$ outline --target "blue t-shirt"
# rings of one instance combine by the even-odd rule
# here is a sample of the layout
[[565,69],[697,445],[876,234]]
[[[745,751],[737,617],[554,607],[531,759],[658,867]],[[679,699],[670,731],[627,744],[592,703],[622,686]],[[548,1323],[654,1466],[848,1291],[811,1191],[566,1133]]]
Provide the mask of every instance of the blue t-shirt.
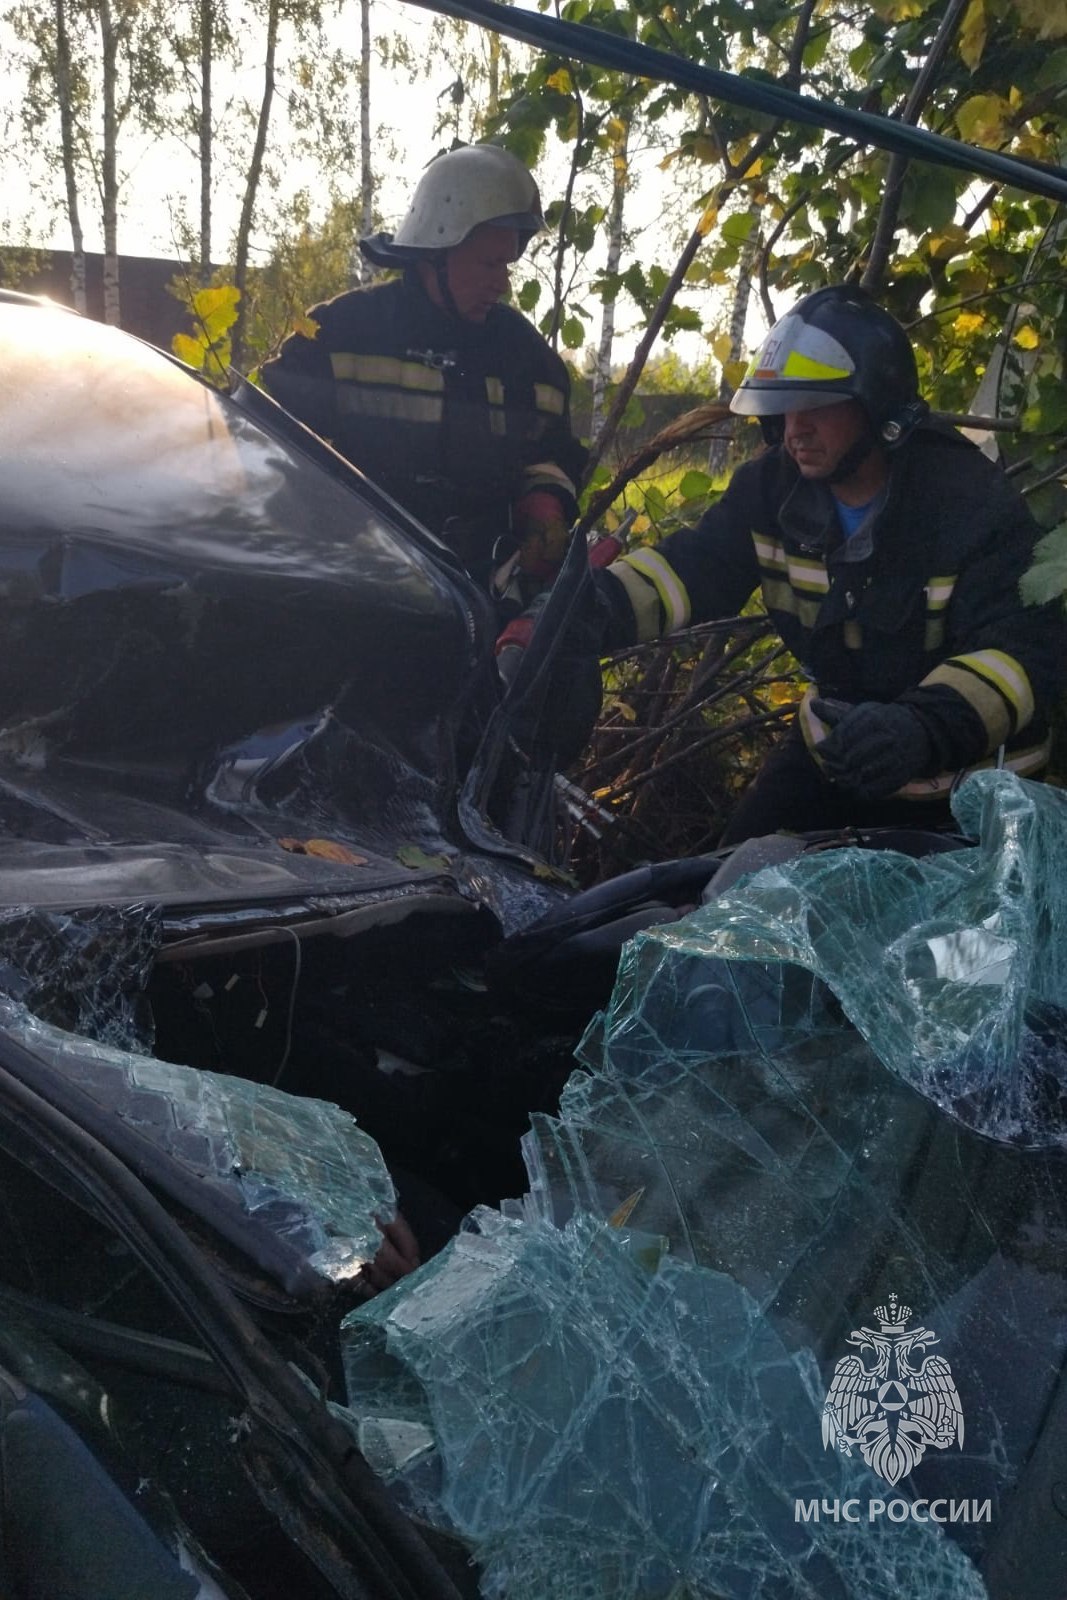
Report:
[[835,496],[834,501],[839,521],[845,541],[851,537],[859,528],[881,496],[876,494],[864,504],[856,506],[846,504]]

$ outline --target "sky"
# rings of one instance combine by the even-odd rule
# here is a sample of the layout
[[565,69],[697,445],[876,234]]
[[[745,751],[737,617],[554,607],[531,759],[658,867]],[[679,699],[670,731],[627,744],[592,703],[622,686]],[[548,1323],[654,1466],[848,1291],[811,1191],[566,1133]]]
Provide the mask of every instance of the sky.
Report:
[[[441,58],[426,77],[413,84],[401,73],[376,73],[372,89],[379,213],[385,227],[397,223],[427,158],[447,142],[448,135],[434,137],[434,122],[440,115],[441,97],[455,75],[448,61]],[[195,220],[198,214],[198,169],[193,155],[176,141],[155,141],[122,151],[127,172],[120,226],[120,252],[143,255],[178,256],[179,215]],[[26,162],[24,147],[4,152],[0,223],[7,242],[57,249],[70,249],[70,229],[60,208],[49,211],[30,181],[44,177],[44,161]],[[643,254],[642,232],[658,235],[670,182],[658,168],[659,152],[635,156],[627,220],[637,231],[636,254]],[[375,35],[387,33],[407,41],[417,62],[429,59],[433,15],[402,0],[374,0],[372,27]],[[281,61],[273,131],[282,143],[283,193],[323,191],[322,177],[313,160],[284,147],[286,73],[291,63]],[[227,84],[216,84],[216,104],[221,107],[227,96],[258,103],[262,82],[261,49],[252,41],[241,68]],[[215,238],[220,241],[231,238],[238,220],[242,174],[234,171],[219,189],[215,207]],[[637,308],[620,305],[615,360],[627,360],[643,330]],[[81,211],[87,249],[102,249],[99,207],[87,194]],[[359,11],[349,4],[334,23],[335,41],[356,54],[359,43],[352,33]],[[672,346],[683,360],[694,363],[707,359],[707,345],[699,335],[680,335]],[[563,156],[558,157],[558,168],[538,171],[545,203],[562,191],[566,176]],[[267,255],[269,239],[263,231],[253,237],[252,261]],[[599,332],[599,303],[586,302],[594,315],[587,325],[591,342]],[[359,112],[355,93],[351,100],[353,119]],[[17,90],[8,80],[8,104]],[[4,53],[3,25],[0,21],[0,52]],[[352,187],[354,193],[359,175],[353,172]],[[396,153],[383,160],[391,146]]]

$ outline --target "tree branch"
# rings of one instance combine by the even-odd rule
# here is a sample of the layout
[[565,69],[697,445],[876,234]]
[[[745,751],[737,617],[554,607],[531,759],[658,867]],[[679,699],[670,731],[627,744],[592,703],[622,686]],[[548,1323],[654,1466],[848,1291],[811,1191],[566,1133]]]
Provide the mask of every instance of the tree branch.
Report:
[[[904,181],[910,160],[904,156],[895,153],[891,158],[885,187],[869,257],[859,285],[873,295],[881,291],[895,240]],[[949,0],[948,6],[926,59],[907,98],[900,120],[909,125],[917,124],[920,113],[934,87],[935,80],[970,0]]]

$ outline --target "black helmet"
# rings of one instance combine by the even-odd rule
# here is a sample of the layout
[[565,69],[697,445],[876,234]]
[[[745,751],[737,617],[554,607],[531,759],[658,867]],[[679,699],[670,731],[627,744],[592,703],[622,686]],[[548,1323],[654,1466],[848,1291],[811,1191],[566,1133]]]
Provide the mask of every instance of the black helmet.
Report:
[[729,404],[734,412],[763,418],[778,417],[789,411],[819,408],[849,397],[859,401],[867,412],[875,442],[887,449],[900,444],[929,411],[919,394],[917,368],[910,342],[898,321],[858,287],[832,286],[810,293],[774,325]]

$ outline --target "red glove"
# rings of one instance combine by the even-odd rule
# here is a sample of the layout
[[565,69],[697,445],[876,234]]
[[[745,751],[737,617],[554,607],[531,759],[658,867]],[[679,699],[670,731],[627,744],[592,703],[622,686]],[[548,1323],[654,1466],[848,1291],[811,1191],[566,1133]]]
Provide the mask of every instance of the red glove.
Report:
[[495,646],[495,653],[498,657],[504,650],[511,648],[526,649],[529,645],[537,619],[528,612],[520,615],[508,623],[497,638]]

